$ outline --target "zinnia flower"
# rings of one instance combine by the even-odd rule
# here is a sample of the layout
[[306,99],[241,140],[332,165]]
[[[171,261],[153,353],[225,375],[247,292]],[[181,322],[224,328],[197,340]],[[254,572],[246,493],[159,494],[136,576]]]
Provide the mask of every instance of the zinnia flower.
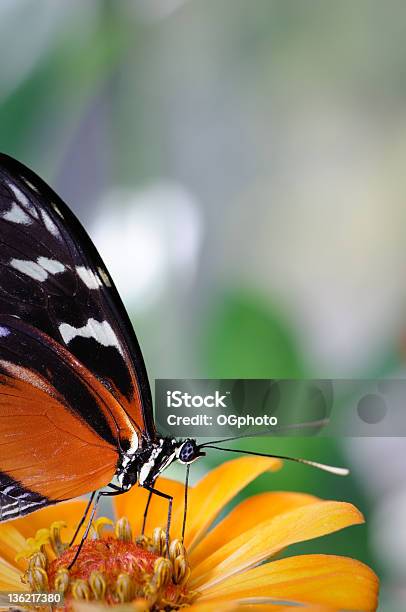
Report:
[[108,519],[97,519],[94,524],[92,537],[88,539],[72,569],[66,569],[75,554],[76,544],[70,548],[61,540],[69,541],[84,509],[85,502],[75,501],[48,508],[27,517],[0,525],[0,590],[15,591],[59,591],[65,593],[65,609],[77,612],[98,612],[116,606],[115,612],[132,612],[184,609],[191,612],[251,610],[276,612],[301,609],[328,612],[340,610],[376,611],[379,580],[370,568],[357,560],[339,556],[312,554],[269,560],[290,545],[334,532],[364,522],[361,513],[350,503],[322,500],[309,494],[286,492],[265,492],[244,500],[213,526],[215,520],[233,498],[252,480],[266,471],[280,469],[281,462],[272,458],[244,457],[224,463],[207,474],[196,486],[190,487],[185,542],[180,541],[183,513],[184,485],[160,477],[158,488],[174,496],[170,549],[166,551],[165,533],[167,502],[153,495],[144,536],[140,536],[142,517],[148,493],[139,486],[114,499],[116,525]]

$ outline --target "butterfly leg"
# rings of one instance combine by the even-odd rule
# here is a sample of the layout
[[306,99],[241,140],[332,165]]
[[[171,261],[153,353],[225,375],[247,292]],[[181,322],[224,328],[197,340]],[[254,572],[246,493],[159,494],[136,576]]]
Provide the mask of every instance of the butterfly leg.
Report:
[[184,511],[182,527],[182,543],[184,543],[184,539],[186,526],[187,513],[188,501],[188,494],[189,480],[190,464],[187,464],[186,467],[185,485],[184,490]]
[[150,494],[154,494],[158,496],[168,500],[168,512],[167,519],[166,536],[166,540],[167,556],[169,556],[169,536],[172,513],[173,496],[167,494],[160,491],[149,486],[144,485],[144,488],[148,490]]
[[141,535],[144,535],[147,517],[148,512],[152,496],[152,492],[150,489],[147,502],[145,508],[143,518],[142,528]]
[[101,497],[106,496],[106,497],[118,495],[124,492],[120,490],[118,491],[105,491],[93,492],[93,497],[96,493],[96,498],[92,509],[91,514],[84,533],[80,542],[77,549],[73,559],[68,567],[69,571],[73,566],[77,559],[88,536],[97,508],[99,502]]
[[88,503],[80,521],[71,540],[68,547],[72,546],[78,534],[80,529],[84,523],[94,499],[95,495],[96,495],[96,491],[94,491],[91,495]]

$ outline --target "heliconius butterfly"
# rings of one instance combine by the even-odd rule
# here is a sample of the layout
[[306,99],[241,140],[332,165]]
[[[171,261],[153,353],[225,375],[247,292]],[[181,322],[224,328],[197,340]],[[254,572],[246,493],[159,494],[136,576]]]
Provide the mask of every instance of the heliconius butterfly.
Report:
[[[154,487],[158,476],[175,460],[188,466],[208,449],[223,441],[201,444],[192,439],[180,440],[159,435],[155,428],[150,387],[141,351],[127,313],[111,278],[99,254],[80,222],[49,186],[27,167],[6,155],[0,154],[0,522],[13,519],[56,503],[92,492],[82,525],[93,502],[92,514],[85,533],[86,537],[100,496],[121,494],[137,483],[150,491],[144,519],[153,493],[168,499],[168,535],[172,498]],[[304,460],[294,459],[341,475],[347,471]]]

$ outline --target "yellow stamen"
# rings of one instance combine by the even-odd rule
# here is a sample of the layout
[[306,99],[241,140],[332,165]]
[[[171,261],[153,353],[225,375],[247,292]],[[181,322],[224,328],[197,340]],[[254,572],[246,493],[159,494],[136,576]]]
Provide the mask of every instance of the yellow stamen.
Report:
[[149,548],[151,544],[151,539],[144,535],[138,535],[135,540],[136,544],[145,549],[147,549]]
[[72,594],[75,600],[82,600],[89,601],[91,595],[89,586],[86,580],[78,579],[73,582],[72,587]]
[[47,559],[46,555],[42,552],[37,552],[32,555],[29,559],[29,563],[28,567],[29,569],[33,569],[37,567],[42,567],[40,568],[46,569],[47,565]]
[[172,576],[172,566],[171,562],[167,559],[161,557],[156,560],[154,564],[154,575],[153,579],[156,586],[159,589],[166,586],[170,583]]
[[100,601],[104,601],[107,585],[106,581],[102,573],[97,571],[93,571],[89,579],[89,583],[90,587],[95,599]]
[[126,517],[122,517],[116,522],[115,529],[115,534],[117,538],[123,541],[128,541],[126,542],[132,541],[132,530],[129,522]]
[[56,556],[60,556],[64,551],[68,546],[62,542],[61,537],[61,530],[67,527],[66,521],[56,521],[51,524],[50,530],[50,543],[53,550]]
[[112,520],[106,517],[100,517],[93,522],[91,528],[93,536],[98,539],[101,539],[103,534],[103,529],[107,526],[113,526],[114,524]]
[[186,555],[186,551],[184,546],[180,539],[174,539],[171,543],[169,549],[169,556],[172,561],[176,559],[177,557],[181,555],[185,556]]
[[178,585],[182,585],[186,584],[190,576],[190,569],[184,555],[179,555],[173,562],[173,582]]
[[49,540],[50,536],[50,530],[45,528],[42,528],[36,531],[35,540],[38,541]]
[[26,579],[30,587],[33,592],[44,592],[49,590],[48,581],[48,577],[46,572],[44,568],[36,566],[32,567],[27,570]]
[[55,590],[60,593],[63,594],[68,590],[69,584],[69,573],[68,569],[64,568],[60,568],[57,572],[56,576],[55,577]]
[[21,552],[16,555],[15,560],[18,561],[22,559],[30,557],[36,553],[40,552],[45,554],[45,546],[50,543],[50,534],[48,529],[42,529],[37,531],[35,538],[28,538],[26,541],[26,547]]
[[162,528],[158,527],[154,529],[152,536],[152,549],[157,555],[162,556],[166,553],[166,533]]
[[135,596],[135,586],[133,581],[129,574],[125,573],[121,573],[118,577],[116,583],[116,592],[120,603],[126,603],[132,601]]

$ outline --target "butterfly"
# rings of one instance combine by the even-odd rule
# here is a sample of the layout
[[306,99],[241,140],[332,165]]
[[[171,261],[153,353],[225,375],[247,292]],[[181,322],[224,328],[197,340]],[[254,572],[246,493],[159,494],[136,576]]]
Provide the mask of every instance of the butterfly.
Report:
[[[149,490],[149,499],[144,515],[144,523],[152,493],[168,499],[168,517],[167,536],[169,531],[172,497],[154,487],[158,476],[175,460],[188,466],[200,457],[210,445],[160,435],[155,428],[151,391],[143,356],[130,320],[109,272],[84,228],[68,207],[49,186],[30,169],[5,154],[0,154],[0,521],[15,519],[50,505],[92,493],[81,525],[93,503],[87,533],[101,496],[122,494],[136,484]],[[304,460],[298,461],[340,473],[340,469]]]

